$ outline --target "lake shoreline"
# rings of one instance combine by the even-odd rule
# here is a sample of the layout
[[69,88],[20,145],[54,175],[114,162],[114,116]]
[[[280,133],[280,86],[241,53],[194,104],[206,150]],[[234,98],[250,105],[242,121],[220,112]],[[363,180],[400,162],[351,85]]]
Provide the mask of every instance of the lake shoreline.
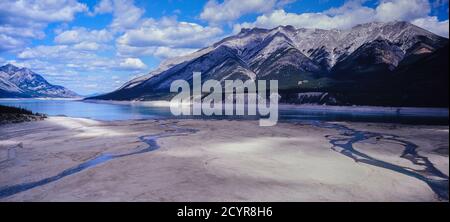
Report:
[[[374,115],[379,114],[379,115],[402,116],[434,117],[442,117],[449,118],[449,107],[393,107],[371,106],[336,106],[326,105],[304,104],[292,104],[280,103],[278,108],[284,109],[313,111],[323,113],[338,113],[351,112],[355,114],[362,113],[370,113]],[[166,108],[170,107],[170,101],[161,100],[159,101],[129,101],[107,100],[100,100],[73,98],[0,98],[0,101],[16,101],[29,100],[52,101],[72,101],[99,104],[125,105],[155,107],[162,107]]]
[[[262,117],[249,115],[219,116],[215,115],[211,116],[174,116],[170,110],[169,102],[165,101],[141,102],[143,101],[108,101],[62,100],[47,100],[25,99],[23,100],[0,100],[0,104],[28,109],[36,113],[43,113],[49,116],[63,116],[79,118],[89,118],[95,120],[107,121],[124,120],[149,119],[207,119],[250,120],[261,119]],[[306,120],[335,121],[364,122],[375,122],[398,123],[416,125],[448,125],[448,108],[408,108],[372,107],[348,107],[305,105],[304,106],[280,104],[278,111],[278,122],[292,122]]]
[[[106,154],[119,156],[145,149],[148,145],[140,139],[166,132],[175,132],[167,127],[175,126],[182,129],[196,129],[187,135],[171,136],[155,140],[159,148],[150,152],[118,158],[43,185],[0,199],[2,201],[218,201],[442,201],[427,184],[418,179],[390,170],[355,161],[333,149],[329,139],[339,137],[340,133],[336,129],[319,127],[306,123],[280,123],[274,127],[259,127],[256,121],[210,120],[147,120],[101,121],[80,118],[50,117],[43,121],[0,126],[0,147],[17,146],[15,158],[0,163],[0,194],[2,188],[49,178],[78,165]],[[444,174],[448,176],[448,126],[416,126],[382,123],[361,123],[341,122],[337,124],[363,132],[367,131],[386,134],[394,134],[407,141],[417,144],[419,154],[426,157]],[[374,137],[354,144],[355,149],[373,157],[390,163],[420,171],[421,167],[401,157],[404,148],[383,138]]]
[[[447,117],[449,116],[449,108],[437,107],[392,107],[370,106],[340,106],[320,105],[304,104],[300,105],[294,104],[288,104],[280,103],[279,106],[281,108],[298,109],[305,109],[314,110],[320,112],[353,112],[357,113],[366,112],[372,112],[375,114],[401,115],[414,116]],[[130,105],[156,106],[163,107],[170,107],[170,101],[126,101],[104,100],[81,100],[84,102],[107,104]]]

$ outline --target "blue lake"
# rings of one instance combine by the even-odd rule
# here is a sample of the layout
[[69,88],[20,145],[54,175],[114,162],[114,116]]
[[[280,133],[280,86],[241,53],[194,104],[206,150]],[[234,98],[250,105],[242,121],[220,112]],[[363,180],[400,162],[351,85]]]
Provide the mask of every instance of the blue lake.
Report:
[[[104,120],[108,121],[113,120],[144,119],[179,118],[172,115],[170,111],[169,107],[165,107],[144,105],[137,103],[123,104],[101,103],[87,102],[79,100],[51,100],[29,99],[1,99],[0,104],[24,108],[36,112],[46,114],[50,116],[63,116],[85,118],[89,118],[97,120]],[[285,106],[281,105],[279,109],[279,121],[313,120],[338,121],[384,122],[388,122],[414,124],[433,124],[448,125],[448,109],[430,109],[429,113],[427,109],[414,110],[398,111],[386,110],[382,108],[369,108],[357,110],[325,108],[317,106],[311,108],[307,107],[301,107]],[[193,116],[185,117],[180,118],[228,119],[259,119],[259,117],[251,116],[214,116],[210,117],[204,116],[197,117]]]

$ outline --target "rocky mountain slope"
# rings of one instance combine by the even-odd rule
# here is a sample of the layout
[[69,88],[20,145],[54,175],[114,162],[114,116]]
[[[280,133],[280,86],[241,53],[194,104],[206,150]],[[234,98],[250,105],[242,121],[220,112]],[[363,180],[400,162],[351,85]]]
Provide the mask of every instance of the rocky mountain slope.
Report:
[[0,67],[0,97],[7,98],[28,98],[39,97],[62,98],[66,98],[77,97],[77,94],[61,86],[53,85],[48,82],[40,75],[35,73],[29,69],[25,68],[20,68],[10,64]]
[[[297,102],[301,93],[314,92],[328,93],[329,99],[320,103],[379,105],[449,106],[445,99],[433,101],[415,101],[404,88],[412,88],[402,82],[410,82],[407,75],[401,74],[408,67],[418,66],[424,59],[440,57],[435,55],[439,50],[448,46],[448,39],[439,36],[406,22],[391,22],[389,23],[371,23],[359,25],[348,30],[295,29],[291,26],[283,26],[273,29],[244,29],[238,34],[227,38],[209,47],[200,50],[190,55],[166,61],[156,70],[146,75],[130,81],[114,92],[93,98],[96,99],[121,100],[145,100],[170,98],[169,90],[171,82],[178,79],[192,80],[192,72],[202,72],[202,81],[213,79],[221,81],[229,79],[253,80],[266,79],[275,79],[279,81],[283,102]],[[441,68],[429,73],[427,86],[418,81],[415,91],[427,94],[431,90],[437,90],[433,85],[448,77],[448,72],[443,74],[448,65],[447,63],[432,64]],[[442,91],[448,90],[448,85],[438,84]],[[407,71],[411,76],[415,76],[416,68]],[[387,85],[395,87],[390,89],[383,86]],[[442,56],[449,56],[442,52]]]

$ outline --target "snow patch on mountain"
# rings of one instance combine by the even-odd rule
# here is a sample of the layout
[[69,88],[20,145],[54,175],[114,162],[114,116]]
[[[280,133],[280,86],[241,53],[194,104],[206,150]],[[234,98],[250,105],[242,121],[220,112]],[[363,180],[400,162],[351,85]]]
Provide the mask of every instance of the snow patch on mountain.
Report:
[[25,68],[20,68],[10,64],[0,67],[0,89],[4,91],[5,94],[10,95],[14,95],[17,97],[42,97],[65,98],[78,97],[77,94],[61,86],[53,85],[48,82],[40,75],[35,73],[29,69]]
[[[330,30],[301,28],[297,29],[292,26],[282,26],[272,29],[255,28],[251,29],[243,29],[236,35],[228,37],[208,47],[191,54],[165,61],[155,70],[146,75],[133,79],[114,92],[105,95],[105,98],[133,99],[150,95],[155,92],[168,92],[171,82],[178,79],[191,80],[193,72],[202,72],[202,80],[214,79],[222,81],[226,79],[262,79],[266,78],[284,80],[284,84],[293,85],[312,76],[319,77],[330,77],[335,72],[334,68],[337,67],[344,73],[360,64],[352,63],[352,58],[368,61],[362,67],[354,70],[370,71],[376,68],[382,69],[387,66],[389,70],[395,69],[403,59],[412,54],[430,54],[447,44],[448,40],[407,22],[374,22],[359,25],[347,30]],[[320,87],[323,83],[317,83]]]

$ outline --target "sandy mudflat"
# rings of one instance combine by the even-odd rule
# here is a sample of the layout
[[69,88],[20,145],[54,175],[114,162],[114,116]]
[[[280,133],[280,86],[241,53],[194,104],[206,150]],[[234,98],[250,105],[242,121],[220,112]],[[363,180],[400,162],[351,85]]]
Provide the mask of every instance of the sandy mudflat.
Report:
[[[358,162],[333,150],[327,135],[338,136],[338,130],[322,128],[311,125],[281,123],[274,127],[259,127],[257,121],[243,121],[161,120],[101,122],[92,120],[61,117],[51,117],[43,121],[0,126],[0,150],[2,157],[0,164],[0,192],[7,187],[34,182],[57,175],[65,170],[104,154],[118,155],[132,153],[150,146],[142,140],[142,136],[163,135],[187,128],[199,131],[158,138],[156,142],[160,147],[156,150],[117,158],[48,183],[3,197],[0,201],[442,201],[424,181],[390,170]],[[353,129],[394,134],[419,146],[418,153],[428,158],[438,170],[447,175],[449,170],[448,145],[449,126],[414,126],[366,123],[339,123]],[[375,158],[420,171],[420,167],[401,157],[404,147],[384,140],[369,139],[353,145],[356,149]],[[7,150],[15,150],[8,157]]]

